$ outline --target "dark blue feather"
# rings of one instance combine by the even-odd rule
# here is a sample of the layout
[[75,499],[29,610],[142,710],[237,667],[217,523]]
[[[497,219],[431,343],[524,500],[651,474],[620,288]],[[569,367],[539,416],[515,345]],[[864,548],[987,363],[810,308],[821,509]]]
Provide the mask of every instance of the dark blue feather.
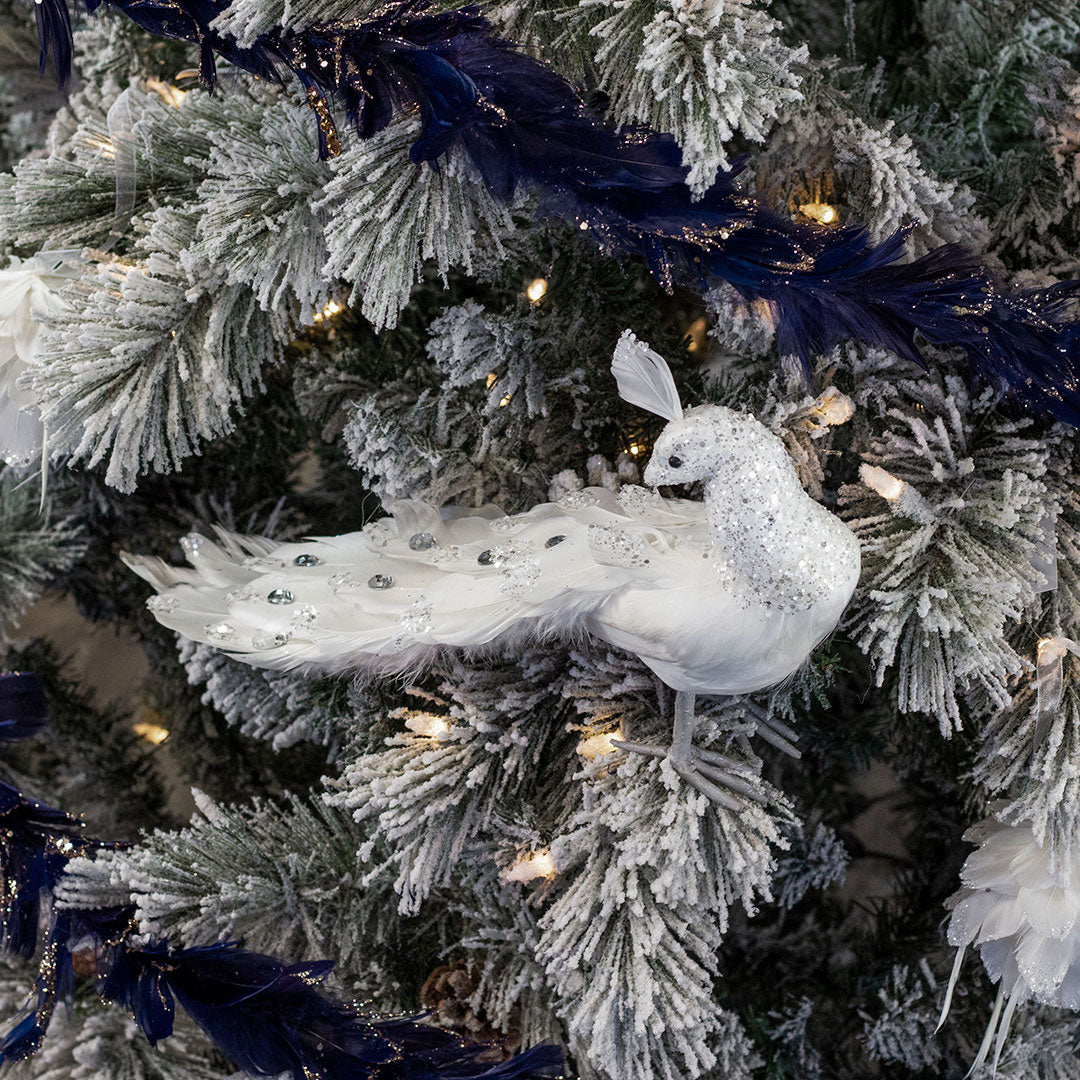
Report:
[[18,741],[38,734],[44,727],[47,721],[48,705],[43,686],[39,677],[33,673],[0,674],[0,742]]
[[68,850],[81,835],[81,822],[58,810],[23,796],[11,785],[0,780],[0,888],[5,899],[0,930],[4,947],[9,951],[25,957],[31,956],[36,948],[42,897],[54,888],[68,859]]
[[34,10],[39,43],[39,72],[44,73],[51,52],[60,85],[65,83],[69,75],[73,48],[71,21],[66,0],[35,0]]
[[484,1078],[491,1080],[527,1080],[559,1074],[562,1054],[554,1047],[541,1047],[494,1067],[475,1060],[484,1047],[469,1045],[451,1033],[406,1019],[371,1021],[315,990],[315,984],[327,976],[333,965],[327,960],[289,966],[273,958],[244,950],[236,943],[222,943],[200,948],[171,949],[162,941],[140,948],[122,947],[102,985],[102,996],[127,1008],[152,1043],[171,1034],[176,1004],[180,1005],[226,1055],[241,1069],[258,1077],[289,1073],[296,1080],[408,1080]]
[[74,997],[75,973],[69,942],[83,942],[103,946],[115,942],[132,924],[134,907],[82,911],[67,909],[57,912],[46,938],[29,1010],[0,1043],[0,1064],[22,1060],[38,1051],[44,1039],[57,1001],[71,1002]]
[[44,953],[35,982],[30,1009],[0,1043],[0,1063],[20,1061],[34,1054],[40,1047],[46,1034],[56,1002],[61,999],[72,1000],[74,988],[74,973],[71,955],[67,947],[71,937],[72,919],[65,913],[61,913],[54,921],[44,947]]
[[[852,339],[889,349],[921,365],[918,334],[933,344],[962,349],[974,369],[992,385],[1032,409],[1080,426],[1080,343],[1071,304],[1080,287],[1071,281],[1049,290],[1016,293],[1002,287],[973,256],[954,246],[943,247],[911,263],[903,263],[904,229],[875,246],[859,227],[828,228],[795,223],[762,207],[738,186],[738,167],[722,173],[700,201],[692,201],[679,148],[670,137],[646,130],[614,131],[583,104],[571,86],[544,64],[494,35],[477,8],[431,11],[426,0],[389,0],[355,21],[314,26],[299,32],[277,27],[244,49],[212,28],[213,19],[229,6],[229,0],[107,0],[153,34],[190,40],[201,48],[203,76],[213,85],[215,53],[262,78],[280,78],[290,70],[301,80],[318,118],[320,154],[331,155],[339,144],[327,102],[338,101],[362,138],[383,129],[397,109],[417,110],[421,132],[411,151],[412,160],[436,162],[452,145],[460,143],[495,196],[508,199],[520,185],[538,193],[546,213],[578,222],[605,251],[643,256],[664,288],[682,285],[700,290],[726,280],[749,300],[765,300],[772,310],[781,352],[799,357],[804,365],[842,340]],[[39,20],[44,56],[50,46],[62,77],[70,55],[59,46],[63,21],[52,6],[47,21]]]

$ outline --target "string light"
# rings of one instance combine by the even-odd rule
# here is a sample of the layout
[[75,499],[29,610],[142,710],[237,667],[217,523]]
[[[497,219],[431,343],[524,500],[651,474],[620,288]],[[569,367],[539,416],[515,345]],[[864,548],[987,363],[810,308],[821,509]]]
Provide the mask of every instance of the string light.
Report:
[[864,463],[860,465],[859,474],[863,483],[887,501],[894,502],[899,499],[904,492],[906,487],[903,481],[893,475],[883,468]]
[[695,355],[704,351],[707,343],[707,334],[708,324],[706,318],[702,316],[694,320],[687,329],[683,339],[687,341],[686,347],[688,352]]
[[156,79],[146,79],[147,88],[156,92],[166,104],[178,108],[189,93],[169,83]]
[[836,208],[829,203],[821,202],[810,202],[799,205],[798,211],[806,217],[820,224],[825,225],[835,224],[838,220],[838,214]]
[[556,876],[557,870],[555,862],[548,849],[542,849],[517,858],[513,864],[502,873],[503,880],[509,882],[527,883],[538,878],[550,880]]
[[170,734],[169,730],[159,724],[147,720],[137,722],[132,725],[132,732],[145,741],[155,745],[159,745],[167,740]]
[[498,376],[494,373],[489,373],[486,377],[486,389],[491,390],[497,381]]
[[636,443],[631,443],[628,449],[629,453],[633,456],[637,456],[641,454],[643,450],[643,448],[640,444]]
[[542,277],[538,277],[531,281],[527,287],[526,294],[530,302],[535,304],[542,300],[547,293],[548,289],[548,283],[546,279]]
[[450,731],[450,724],[444,717],[433,714],[417,713],[405,719],[405,726],[415,734],[422,737],[440,740]]
[[505,407],[508,405],[511,399],[511,393],[507,392],[501,399],[499,402],[499,408]]
[[618,749],[614,744],[614,740],[622,739],[622,733],[618,730],[595,733],[581,740],[575,751],[582,757],[589,761],[594,761],[598,758],[616,753]]
[[831,385],[818,396],[811,411],[813,416],[826,426],[836,426],[847,422],[854,415],[854,406],[850,398]]
[[345,308],[335,300],[331,299],[324,307],[321,312],[314,313],[313,322],[318,323],[331,318],[342,312]]
[[87,144],[94,149],[98,150],[107,158],[115,158],[115,150],[110,139],[91,136],[87,138]]

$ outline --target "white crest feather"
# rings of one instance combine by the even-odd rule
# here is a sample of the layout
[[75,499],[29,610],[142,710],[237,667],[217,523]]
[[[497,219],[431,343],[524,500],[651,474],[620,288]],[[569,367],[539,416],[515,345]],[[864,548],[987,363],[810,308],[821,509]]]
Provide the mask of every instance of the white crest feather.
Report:
[[611,369],[616,380],[620,396],[627,402],[645,409],[670,421],[682,419],[683,411],[673,376],[667,363],[661,356],[639,340],[627,329],[620,337],[615,349]]

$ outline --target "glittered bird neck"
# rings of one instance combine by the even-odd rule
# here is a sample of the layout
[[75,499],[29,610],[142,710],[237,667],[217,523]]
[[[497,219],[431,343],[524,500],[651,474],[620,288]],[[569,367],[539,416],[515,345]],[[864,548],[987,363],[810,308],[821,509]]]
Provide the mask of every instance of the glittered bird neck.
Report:
[[857,542],[847,527],[805,493],[781,439],[752,417],[720,406],[700,406],[669,422],[656,443],[644,479],[653,486],[704,481],[706,512],[722,571],[729,571],[735,585],[745,585],[747,597],[781,612],[803,611],[826,598],[832,582],[838,580],[837,567],[857,558]]

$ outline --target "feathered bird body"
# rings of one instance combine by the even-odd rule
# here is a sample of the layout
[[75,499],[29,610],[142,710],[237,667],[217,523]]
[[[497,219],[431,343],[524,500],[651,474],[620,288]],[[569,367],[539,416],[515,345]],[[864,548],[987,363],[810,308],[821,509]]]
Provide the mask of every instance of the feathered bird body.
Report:
[[645,479],[656,484],[705,479],[705,502],[666,498],[643,487],[587,488],[519,515],[505,516],[492,508],[463,514],[443,513],[421,502],[403,501],[391,507],[393,515],[354,533],[284,545],[220,532],[217,544],[197,535],[183,541],[193,569],[177,569],[157,559],[133,558],[129,564],[161,593],[149,601],[159,621],[189,638],[214,644],[257,666],[280,668],[412,670],[442,647],[480,648],[517,636],[592,635],[636,654],[672,688],[693,693],[736,694],[777,684],[797,669],[817,642],[833,629],[856,584],[859,568],[858,543],[842,523],[804,493],[781,441],[754,419],[717,406],[704,406],[669,424],[659,439]]
[[[442,511],[415,500],[395,503],[391,516],[354,533],[289,544],[219,532],[217,544],[197,535],[183,541],[192,569],[176,568],[156,558],[127,557],[128,564],[159,591],[148,603],[160,622],[189,638],[224,648],[251,665],[275,668],[413,670],[442,648],[483,648],[516,636],[591,635],[634,653],[676,692],[672,743],[666,750],[621,739],[612,742],[621,751],[665,759],[697,792],[735,812],[757,797],[727,756],[694,746],[695,694],[741,694],[769,688],[793,674],[837,623],[857,583],[860,566],[859,542],[843,523],[805,493],[781,439],[752,417],[717,405],[684,410],[665,360],[626,332],[616,347],[612,368],[622,397],[667,419],[644,473],[646,487],[588,488],[507,517],[495,509]],[[668,498],[650,487],[703,483],[703,502]]]

